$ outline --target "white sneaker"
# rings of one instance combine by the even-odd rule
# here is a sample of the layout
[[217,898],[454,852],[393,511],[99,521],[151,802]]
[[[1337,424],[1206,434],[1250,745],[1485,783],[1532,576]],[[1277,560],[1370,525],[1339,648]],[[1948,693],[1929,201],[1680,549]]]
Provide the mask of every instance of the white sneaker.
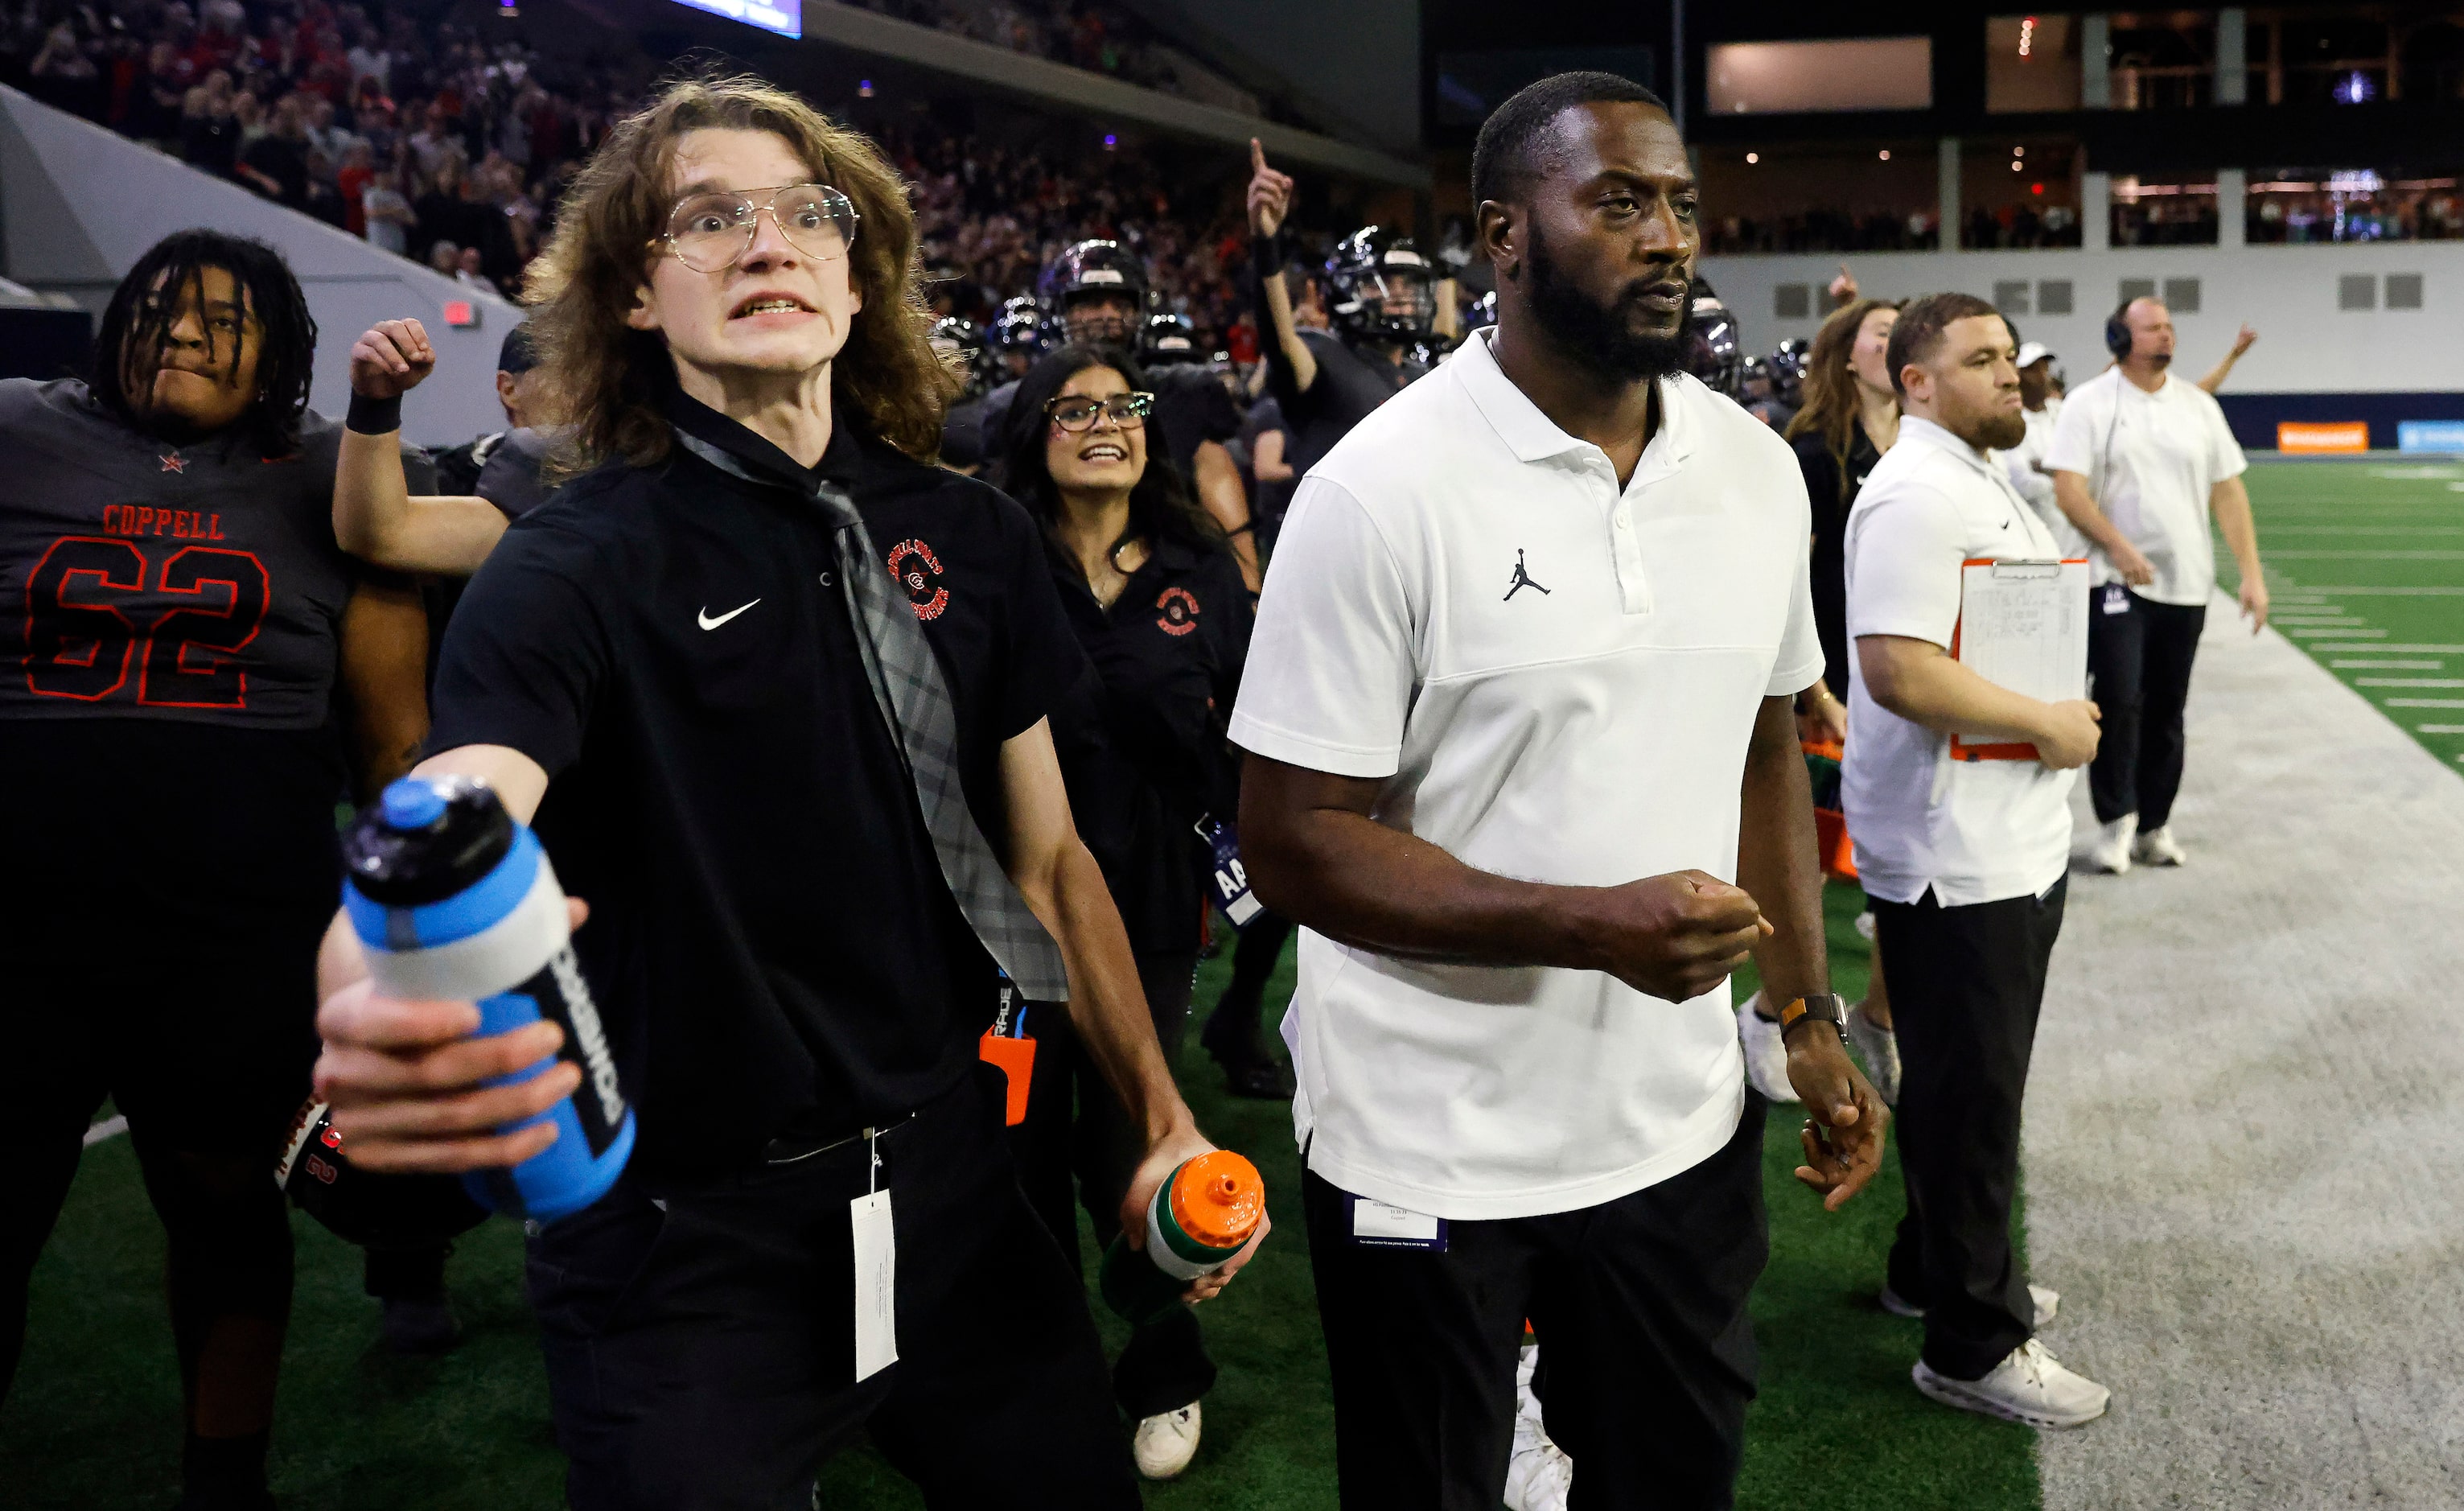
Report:
[[1944,1405],[2042,1428],[2062,1429],[2079,1427],[2103,1414],[2109,1406],[2110,1390],[2064,1367],[2034,1338],[2013,1350],[1984,1378],[1963,1382],[1940,1376],[1921,1360],[1913,1367],[1911,1379],[1921,1393]]
[[1199,1404],[1194,1402],[1175,1411],[1141,1419],[1133,1437],[1133,1458],[1140,1475],[1151,1480],[1169,1480],[1180,1475],[1191,1463],[1200,1442],[1201,1424]]
[[1737,1009],[1738,1033],[1749,1080],[1755,1090],[1773,1102],[1793,1103],[1800,1100],[1788,1079],[1787,1052],[1781,1028],[1776,1021],[1763,1017],[1757,1010],[1764,998],[1759,990]]
[[1878,928],[1874,914],[1869,910],[1860,913],[1854,922],[1854,928],[1860,937],[1869,942],[1876,940]]
[[1862,1002],[1850,1009],[1845,1026],[1847,1039],[1862,1059],[1868,1079],[1886,1105],[1895,1107],[1899,1098],[1902,1066],[1894,1032],[1869,1021]]
[[1572,1482],[1572,1458],[1548,1436],[1542,1421],[1541,1405],[1529,1387],[1536,1365],[1537,1344],[1526,1344],[1521,1350],[1517,1372],[1518,1409],[1504,1499],[1507,1511],[1565,1511]]
[[[2032,1327],[2040,1329],[2056,1319],[2060,1301],[2060,1294],[2051,1288],[2031,1283],[2028,1288],[2032,1299],[2034,1312]],[[1878,1300],[1882,1309],[1893,1315],[1904,1318],[1923,1319],[1926,1309],[1900,1297],[1886,1282],[1879,1294]]]
[[2173,836],[2167,824],[2137,835],[2132,855],[2139,863],[2156,866],[2178,867],[2187,863],[2187,854]]
[[2132,848],[2137,827],[2137,815],[2132,812],[2102,826],[2089,852],[2091,862],[2101,872],[2116,875],[2126,874],[2132,867]]

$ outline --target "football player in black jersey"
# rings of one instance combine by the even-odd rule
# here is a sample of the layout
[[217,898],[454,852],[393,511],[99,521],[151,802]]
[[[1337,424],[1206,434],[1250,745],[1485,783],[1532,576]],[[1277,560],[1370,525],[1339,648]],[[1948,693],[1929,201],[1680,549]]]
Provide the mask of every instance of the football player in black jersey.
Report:
[[[1038,297],[1045,341],[1055,344],[1104,345],[1134,354],[1145,336],[1154,298],[1147,269],[1136,254],[1113,240],[1089,238],[1067,247],[1039,277]],[[1236,461],[1224,443],[1238,435],[1239,413],[1203,389],[1215,380],[1200,370],[1155,374],[1158,428],[1189,442],[1168,457],[1208,513],[1225,532],[1253,592],[1260,583],[1258,559],[1250,533],[1247,495]],[[1006,416],[1019,384],[1013,379],[987,395],[982,411],[984,455],[998,465],[1006,454]]]
[[340,892],[334,809],[351,784],[336,700],[348,703],[363,793],[405,768],[425,732],[424,619],[414,591],[372,582],[336,544],[328,522],[338,427],[306,410],[315,330],[297,283],[272,247],[212,232],[181,231],[145,253],[119,286],[101,322],[90,379],[0,381],[0,1394],[10,1387],[25,1338],[28,1278],[79,1164],[82,1134],[107,1096],[125,1116],[147,1190],[168,1234],[166,1285],[185,1398],[184,1508],[268,1506],[263,1465],[293,1278],[290,1227],[270,1172],[316,1055],[314,958]]

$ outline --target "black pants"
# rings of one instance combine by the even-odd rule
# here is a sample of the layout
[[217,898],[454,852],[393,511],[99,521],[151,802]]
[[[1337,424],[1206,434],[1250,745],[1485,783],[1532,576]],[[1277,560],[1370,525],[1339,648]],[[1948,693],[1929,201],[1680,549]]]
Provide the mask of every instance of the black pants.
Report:
[[[1076,1211],[1083,1203],[1100,1250],[1120,1232],[1119,1207],[1144,1151],[1143,1137],[1073,1034],[1064,1006],[1038,1006],[1027,1026],[1038,1044],[1026,1122],[1011,1130],[1023,1188],[1074,1268],[1081,1267]],[[1218,1368],[1206,1353],[1196,1311],[1179,1307],[1135,1329],[1113,1369],[1114,1396],[1133,1419],[1160,1414],[1199,1400],[1213,1385]],[[1193,950],[1139,952],[1136,959],[1140,979],[1167,1061],[1175,1058],[1187,1022],[1197,957]]]
[[1495,1511],[1504,1490],[1516,1411],[1514,1372],[1526,1318],[1538,1335],[1547,1431],[1576,1461],[1572,1511],[1683,1511],[1731,1506],[1757,1361],[1746,1300],[1769,1255],[1759,1165],[1765,1104],[1752,1092],[1733,1138],[1708,1160],[1658,1185],[1594,1208],[1530,1218],[1450,1223],[1444,1252],[1363,1246],[1353,1241],[1343,1192],[1313,1173],[1304,1176],[1310,1253],[1334,1389],[1340,1505],[1347,1511]]
[[864,1429],[933,1507],[1135,1508],[1139,1501],[1126,1443],[1105,1392],[1101,1348],[1080,1286],[1018,1189],[987,1070],[878,1137],[881,1184],[893,1194],[897,1362],[862,1382],[855,1381],[850,1201],[867,1193],[869,1151],[862,1138],[788,1164],[759,1164],[714,1183],[652,1192],[630,1176],[593,1208],[544,1228],[530,1243],[529,1288],[541,1326],[557,1440],[569,1458],[568,1501],[580,1511],[779,1511],[803,1506],[815,1466]]
[[1927,1309],[1922,1358],[1937,1372],[1953,1379],[1979,1379],[2034,1334],[2033,1304],[2010,1238],[2023,1099],[2050,956],[2062,922],[2067,878],[2044,895],[1943,908],[1930,891],[1913,905],[1872,899],[1880,948],[1891,963],[1891,1002],[1903,1067],[1896,1142],[1905,1179],[1907,1208],[1888,1259],[1888,1283],[1901,1297]]
[[[275,1352],[293,1296],[293,1249],[285,1204],[271,1176],[282,1131],[306,1095],[317,1048],[313,970],[318,937],[330,913],[240,938],[163,927],[99,933],[74,920],[0,918],[0,1399],[5,1399],[23,1348],[29,1278],[80,1166],[83,1135],[107,1096],[126,1118],[148,1196],[167,1233],[166,1288],[191,1421],[195,1418],[199,1361],[213,1340],[240,1331],[271,1336]],[[115,916],[98,901],[94,917]]]
[[[2204,625],[2205,608],[2160,604],[2115,585],[2095,589],[2091,603],[2089,647],[2091,695],[2101,712],[2101,745],[2089,772],[2091,797],[2098,819],[2105,824],[2136,811],[2142,833],[2166,825],[2180,786],[2185,755],[2185,711],[2194,657]],[[2125,607],[2119,612],[2106,611],[2117,601]]]

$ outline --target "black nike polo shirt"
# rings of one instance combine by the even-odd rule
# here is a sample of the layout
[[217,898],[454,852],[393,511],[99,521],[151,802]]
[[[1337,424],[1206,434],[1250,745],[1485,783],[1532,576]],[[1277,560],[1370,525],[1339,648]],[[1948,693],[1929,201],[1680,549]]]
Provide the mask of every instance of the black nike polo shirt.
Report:
[[[750,1157],[781,1129],[851,1129],[915,1107],[966,1076],[996,1002],[997,970],[949,894],[900,754],[865,678],[830,534],[804,492],[736,478],[678,448],[654,467],[605,466],[566,485],[551,502],[516,521],[464,594],[442,649],[431,749],[493,743],[524,751],[552,778],[536,826],[568,893],[593,904],[576,947],[601,1002],[641,1124],[635,1167],[654,1178],[715,1172]],[[1086,667],[1052,588],[1038,533],[1023,510],[991,487],[899,455],[842,411],[818,474],[845,488],[916,613],[954,694],[962,778],[971,810],[998,854],[1006,847],[998,757],[1002,742],[1034,726]],[[672,396],[675,423],[769,477],[809,477],[769,443],[689,398]]]
[[1210,851],[1196,828],[1208,814],[1231,822],[1237,807],[1238,773],[1224,738],[1247,649],[1253,611],[1244,583],[1228,549],[1163,539],[1109,608],[1097,603],[1078,564],[1058,550],[1048,553],[1057,592],[1097,676],[1072,689],[1054,723],[1077,830],[1103,870],[1134,948],[1157,952],[1198,948]]

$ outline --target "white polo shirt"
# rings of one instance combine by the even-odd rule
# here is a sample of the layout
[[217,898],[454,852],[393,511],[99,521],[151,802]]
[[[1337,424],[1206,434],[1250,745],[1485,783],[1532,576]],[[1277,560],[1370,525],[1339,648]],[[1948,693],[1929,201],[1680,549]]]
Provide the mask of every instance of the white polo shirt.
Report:
[[[1384,782],[1373,816],[1487,872],[1549,883],[1601,886],[1690,868],[1734,878],[1744,757],[1761,700],[1811,686],[1823,667],[1808,589],[1810,509],[1793,455],[1768,428],[1688,376],[1661,383],[1662,422],[1622,491],[1606,454],[1558,429],[1499,369],[1485,333],[1359,424],[1300,484],[1268,573],[1230,736],[1248,751],[1299,767]],[[1650,998],[1603,972],[1426,964],[1354,949],[1304,930],[1297,990],[1285,1027],[1297,1067],[1296,1125],[1312,1169],[1342,1189],[1447,1219],[1495,1219],[1570,1211],[1604,1203],[1683,1171],[1719,1149],[1735,1130],[1745,1092],[1727,986],[1683,1004]]]
[[[2100,507],[2154,568],[2154,581],[2131,590],[2156,602],[2198,608],[2207,604],[2216,583],[2209,504],[2214,484],[2244,473],[2248,464],[2214,398],[2196,385],[2168,375],[2153,394],[2130,383],[2116,366],[2069,391],[2044,461],[2047,468],[2081,474]],[[2122,580],[2101,550],[2091,552],[2092,575],[2098,585]]]
[[[1892,713],[1872,700],[1858,656],[1853,655],[1841,798],[1861,883],[1868,895],[1896,902],[1916,903],[1930,887],[1946,908],[2043,894],[2068,866],[2072,828],[2069,795],[2077,771],[2055,771],[2035,761],[1959,762],[1949,759],[1948,737]],[[2059,555],[2056,540],[1995,461],[1931,421],[1903,415],[1898,442],[1869,476],[1849,518],[1845,544],[1848,634],[1904,636],[1949,649],[1960,611],[1962,563],[1971,559],[2042,559]]]
[[2048,396],[2044,409],[2021,411],[2027,427],[2025,437],[2013,449],[1990,453],[1992,459],[2004,468],[2012,484],[2049,529],[2063,558],[2089,556],[2089,545],[2085,538],[2060,510],[2054,480],[2044,465],[2063,401],[2059,396]]

